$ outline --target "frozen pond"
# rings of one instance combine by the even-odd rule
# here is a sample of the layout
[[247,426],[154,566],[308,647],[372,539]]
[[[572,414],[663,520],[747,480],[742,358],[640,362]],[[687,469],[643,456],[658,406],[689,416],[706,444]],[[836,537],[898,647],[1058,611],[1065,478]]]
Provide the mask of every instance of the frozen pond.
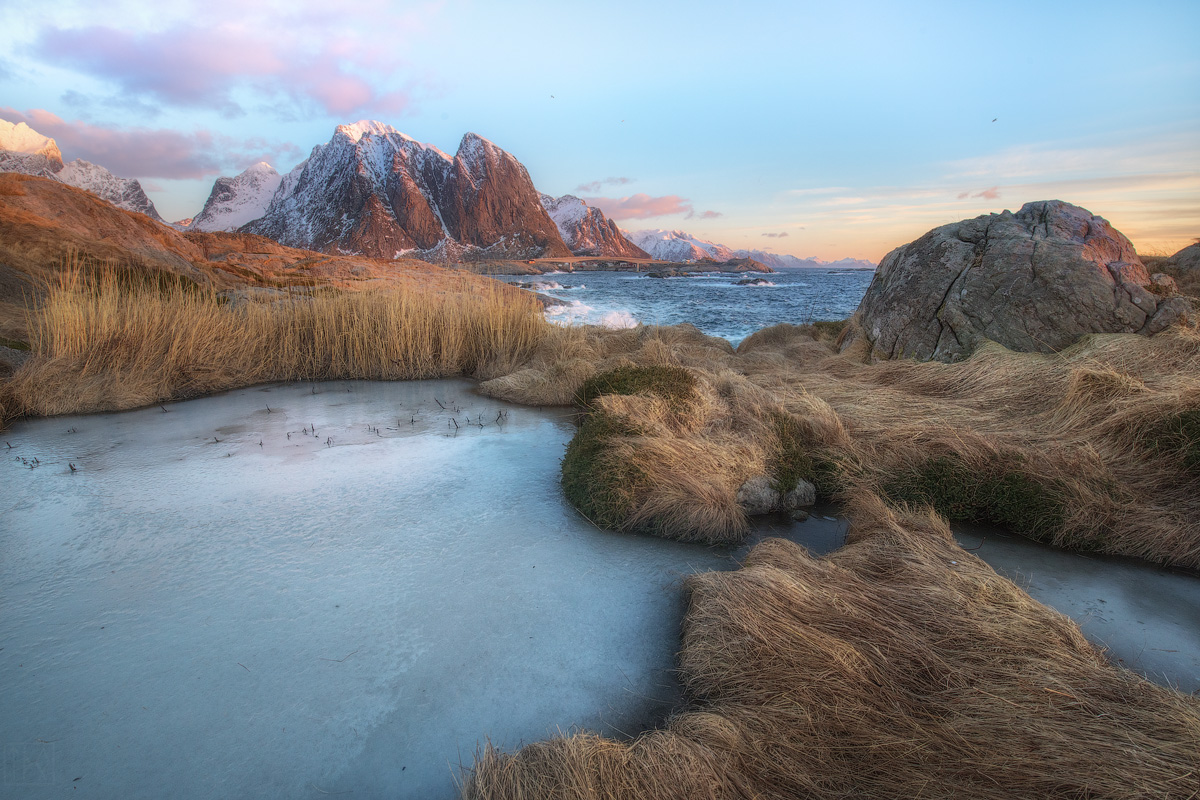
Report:
[[[558,463],[574,429],[566,412],[523,408],[479,397],[466,381],[269,386],[122,414],[35,420],[7,430],[0,511],[0,738],[6,744],[4,796],[55,797],[68,787],[82,797],[321,797],[351,790],[356,797],[453,797],[457,765],[470,762],[482,736],[508,748],[578,726],[617,736],[654,724],[679,700],[672,671],[683,607],[680,579],[692,571],[735,566],[728,552],[596,530],[561,500]],[[829,540],[835,523],[817,521],[804,527]]]
[[[469,763],[483,736],[508,749],[577,726],[614,736],[660,722],[679,697],[672,670],[683,606],[680,580],[691,571],[734,567],[731,552],[598,530],[583,521],[562,501],[558,462],[574,429],[566,412],[519,407],[476,396],[467,381],[275,385],[128,413],[25,421],[4,433],[0,500],[0,737],[5,745],[0,797],[165,797],[453,797],[457,765]],[[1133,612],[1128,654],[1112,642],[1115,655],[1192,691],[1197,687],[1199,581],[1137,566],[1118,586],[1055,565],[1065,555],[1038,548],[1014,557],[1032,594],[1088,622],[1107,625]],[[840,522],[818,518],[779,530],[821,552],[841,543]],[[979,555],[1003,549],[991,533]],[[1151,603],[1149,586],[1167,593]]]

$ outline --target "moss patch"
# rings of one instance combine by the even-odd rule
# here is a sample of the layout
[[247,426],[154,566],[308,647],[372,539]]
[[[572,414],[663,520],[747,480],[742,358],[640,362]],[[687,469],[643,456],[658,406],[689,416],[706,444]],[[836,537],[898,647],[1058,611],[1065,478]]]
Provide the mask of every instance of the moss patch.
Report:
[[632,513],[635,499],[645,486],[647,477],[637,467],[604,457],[613,438],[639,434],[637,430],[624,420],[602,412],[595,412],[586,416],[568,447],[562,463],[562,485],[568,501],[593,523],[606,528],[619,528]]
[[1195,475],[1200,476],[1200,408],[1169,415],[1150,433],[1149,442],[1151,449],[1161,453],[1169,453],[1179,455],[1186,470]]
[[837,339],[845,329],[849,323],[849,319],[841,320],[818,320],[811,323],[812,327],[818,338],[827,338],[831,340]]
[[11,339],[1,336],[0,337],[0,346],[6,347],[11,349],[23,351],[30,351],[30,346],[27,342]]
[[776,440],[767,468],[772,477],[772,488],[781,493],[791,491],[801,478],[815,485],[819,499],[828,499],[843,487],[844,479],[840,466],[812,443],[811,439],[801,422],[789,414],[775,411],[771,416],[772,427]]
[[590,410],[594,400],[602,395],[611,394],[620,395],[651,394],[659,396],[681,406],[695,397],[695,377],[685,368],[673,366],[630,366],[626,365],[595,375],[584,382],[575,395],[575,404],[586,410]]
[[972,470],[955,457],[944,456],[928,460],[916,470],[889,482],[883,489],[885,495],[891,502],[912,505],[930,505],[940,514],[951,521],[989,522],[1001,525],[1012,531],[1038,538],[1046,538],[1060,531],[1065,523],[1065,513],[1062,501],[1054,487],[1046,487],[1021,472],[994,465],[982,470]]

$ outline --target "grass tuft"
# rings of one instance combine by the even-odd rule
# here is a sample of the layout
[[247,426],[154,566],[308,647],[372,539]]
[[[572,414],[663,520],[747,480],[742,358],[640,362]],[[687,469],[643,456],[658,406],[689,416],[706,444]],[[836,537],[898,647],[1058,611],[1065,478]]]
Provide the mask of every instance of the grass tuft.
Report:
[[982,468],[972,468],[955,456],[940,456],[926,461],[910,472],[895,476],[884,485],[883,493],[891,502],[912,507],[929,505],[949,521],[988,522],[1001,525],[1015,532],[1041,539],[1050,538],[1062,531],[1066,516],[1060,493],[1056,488],[1048,488],[1021,472],[992,463]]
[[1193,409],[1169,415],[1150,433],[1149,442],[1151,449],[1163,453],[1170,453],[1178,456],[1187,470],[1195,476],[1200,476],[1200,409]]
[[425,286],[347,291],[332,289],[270,292],[232,299],[182,276],[137,276],[128,271],[78,268],[62,271],[31,320],[31,358],[13,376],[8,389],[13,406],[7,412],[46,415],[130,408],[268,381],[353,378],[383,380],[462,376],[489,377],[510,371],[531,355],[549,330],[535,301],[486,278],[458,273]]
[[633,365],[623,365],[588,378],[575,393],[575,404],[582,409],[590,409],[597,398],[606,395],[624,395],[647,394],[658,396],[666,400],[678,409],[695,397],[695,378],[687,369],[678,366],[664,365],[637,366]]
[[562,484],[566,498],[588,519],[597,525],[606,528],[621,528],[633,513],[637,494],[646,483],[645,474],[637,467],[625,460],[613,458],[610,449],[614,439],[618,437],[638,435],[639,431],[624,420],[610,413],[598,410],[586,415],[568,447],[562,462]]

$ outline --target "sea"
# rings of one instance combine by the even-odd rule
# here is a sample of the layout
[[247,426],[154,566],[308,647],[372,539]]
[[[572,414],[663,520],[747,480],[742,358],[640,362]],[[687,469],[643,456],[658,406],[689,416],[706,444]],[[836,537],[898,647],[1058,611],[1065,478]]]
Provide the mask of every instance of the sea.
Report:
[[869,269],[823,269],[815,268],[763,273],[702,273],[686,277],[654,278],[640,273],[599,271],[553,272],[538,276],[502,276],[501,279],[564,302],[546,309],[547,319],[558,324],[593,324],[616,328],[650,325],[694,324],[706,334],[727,339],[735,346],[752,332],[780,323],[805,324],[821,320],[846,320],[856,310],[875,273]]

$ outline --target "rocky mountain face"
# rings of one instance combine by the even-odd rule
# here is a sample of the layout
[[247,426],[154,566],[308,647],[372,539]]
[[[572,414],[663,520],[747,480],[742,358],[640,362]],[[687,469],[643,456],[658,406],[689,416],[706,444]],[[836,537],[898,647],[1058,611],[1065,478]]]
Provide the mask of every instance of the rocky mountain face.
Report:
[[263,216],[245,225],[241,231],[263,235],[290,246],[384,258],[406,255],[439,261],[569,256],[570,252],[543,206],[525,168],[510,154],[472,132],[464,136],[454,158],[381,123],[366,121],[337,127],[329,143],[315,147],[308,159],[284,176]]
[[12,124],[0,119],[0,172],[15,172],[49,178],[90,192],[119,208],[145,214],[158,221],[163,221],[137,180],[119,178],[101,166],[79,159],[64,164],[61,154],[54,140],[37,133],[23,123]]
[[191,230],[210,231],[234,231],[247,223],[261,218],[266,212],[282,178],[276,170],[265,162],[259,162],[234,177],[221,177],[216,180],[202,211],[191,220],[187,227]]
[[1064,348],[1085,334],[1126,332],[1153,335],[1191,311],[1188,301],[1153,283],[1129,240],[1103,219],[1081,208],[1057,200],[1028,203],[1014,214],[1008,211],[941,226],[884,257],[855,315],[843,348],[865,338],[873,357],[952,361],[966,357],[980,343],[988,339],[1020,352],[1051,352]]
[[605,256],[629,258],[650,258],[649,254],[625,237],[616,223],[606,217],[599,208],[589,206],[580,198],[570,195],[554,198],[545,194],[540,194],[541,203],[557,227],[561,236],[573,254],[581,256]]
[[[439,282],[445,276],[458,274],[416,259],[380,260],[356,256],[325,254],[287,247],[263,237],[240,233],[180,231],[142,215],[121,210],[91,194],[54,180],[15,173],[0,174],[0,306],[9,298],[19,301],[29,287],[36,288],[64,264],[75,258],[99,264],[114,263],[151,274],[164,273],[183,276],[197,283],[223,289],[252,291],[268,296],[287,286],[325,285],[346,288],[360,288],[365,285]],[[518,287],[510,287],[514,297],[525,296]],[[22,282],[16,273],[33,278]],[[0,307],[0,322],[7,318]]]

